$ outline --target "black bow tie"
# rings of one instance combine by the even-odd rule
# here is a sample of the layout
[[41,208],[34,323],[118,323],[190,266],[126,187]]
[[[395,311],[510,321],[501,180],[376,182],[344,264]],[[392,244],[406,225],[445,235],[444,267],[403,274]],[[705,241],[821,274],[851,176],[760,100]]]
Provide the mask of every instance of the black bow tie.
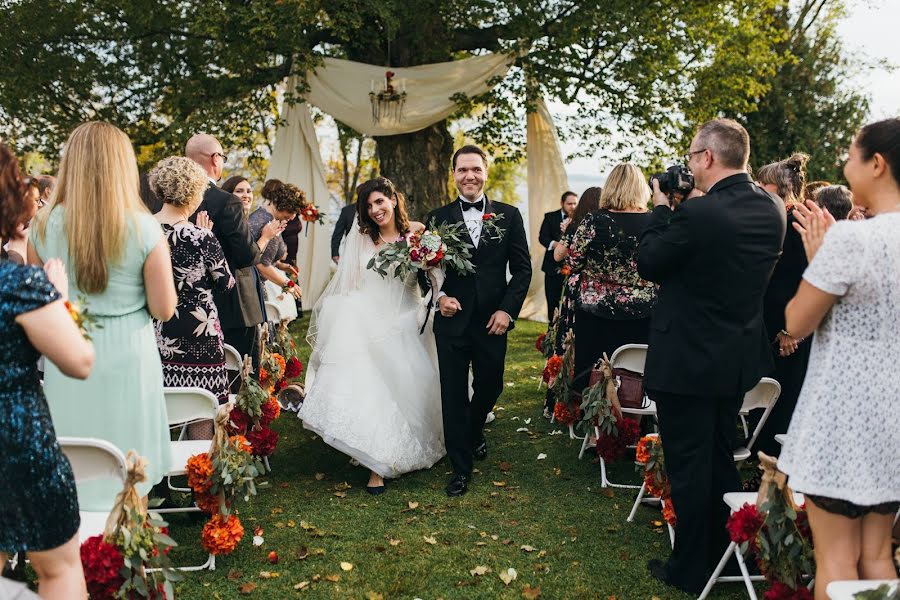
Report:
[[470,202],[463,200],[461,200],[463,211],[471,209],[476,209],[482,213],[484,209],[484,199],[476,202]]

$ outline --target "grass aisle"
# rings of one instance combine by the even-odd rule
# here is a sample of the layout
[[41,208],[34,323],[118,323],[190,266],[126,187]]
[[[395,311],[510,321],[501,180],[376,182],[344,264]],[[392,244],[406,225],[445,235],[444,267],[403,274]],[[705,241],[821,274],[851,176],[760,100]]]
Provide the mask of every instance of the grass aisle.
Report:
[[[460,499],[448,499],[443,491],[450,470],[446,459],[429,471],[410,474],[389,483],[387,494],[376,498],[364,493],[368,473],[303,429],[295,415],[286,412],[273,426],[281,436],[268,486],[239,514],[247,532],[237,551],[218,559],[215,572],[189,573],[177,587],[178,599],[272,598],[455,599],[538,597],[548,599],[570,598],[671,599],[689,598],[651,580],[644,565],[649,558],[666,556],[669,542],[656,509],[642,507],[634,523],[625,523],[636,491],[600,489],[598,467],[589,456],[577,461],[580,443],[540,417],[543,393],[536,390],[542,363],[532,344],[545,326],[523,321],[510,336],[505,389],[496,409],[497,420],[487,427],[489,458],[478,465],[469,493]],[[176,564],[199,564],[204,559],[199,542],[201,524],[173,514],[171,521],[172,534],[182,546],[172,553]],[[639,481],[631,463],[626,460],[612,468],[613,480]],[[742,585],[720,584],[713,598],[744,598]],[[254,527],[263,526],[265,543],[255,548],[251,542]],[[518,577],[507,585],[498,577],[514,567]],[[279,562],[271,565],[266,558],[272,550],[278,552]],[[294,325],[300,340],[307,324],[305,320]],[[484,575],[471,575],[478,567],[489,569]],[[303,364],[310,350],[304,345]]]

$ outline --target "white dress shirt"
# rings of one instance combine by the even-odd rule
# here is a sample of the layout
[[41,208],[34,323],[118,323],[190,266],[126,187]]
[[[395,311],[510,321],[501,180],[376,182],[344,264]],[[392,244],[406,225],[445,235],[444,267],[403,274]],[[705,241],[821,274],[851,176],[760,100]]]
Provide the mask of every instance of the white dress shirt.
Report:
[[471,208],[465,209],[466,204],[472,204],[459,196],[458,201],[462,204],[464,223],[472,240],[474,247],[478,248],[483,226],[483,216],[485,213],[486,203],[485,194],[481,194],[481,196],[473,202],[481,202],[485,203],[481,211]]

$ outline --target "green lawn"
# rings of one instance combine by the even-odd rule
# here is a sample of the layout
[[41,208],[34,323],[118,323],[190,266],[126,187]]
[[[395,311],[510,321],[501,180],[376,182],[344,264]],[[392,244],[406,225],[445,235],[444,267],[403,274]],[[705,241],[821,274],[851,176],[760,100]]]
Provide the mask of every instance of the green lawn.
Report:
[[[374,498],[363,491],[369,473],[304,430],[294,414],[285,412],[274,426],[281,436],[277,453],[271,460],[270,485],[239,513],[247,532],[239,548],[230,556],[218,558],[216,570],[190,574],[176,587],[179,599],[270,598],[409,598],[433,599],[522,598],[527,586],[540,589],[540,598],[682,599],[687,597],[649,579],[645,565],[647,559],[666,557],[669,545],[657,509],[642,507],[634,523],[625,523],[636,491],[599,488],[599,466],[589,456],[577,461],[579,443],[540,417],[543,393],[537,389],[542,362],[532,343],[545,326],[523,321],[511,335],[504,392],[497,405],[497,420],[488,427],[489,458],[480,464],[467,496],[450,500],[443,491],[450,469],[445,459],[429,471],[410,474],[389,483],[386,495]],[[204,559],[199,540],[201,524],[172,514],[171,531],[182,546],[172,553],[177,564],[199,564]],[[626,460],[612,468],[612,479],[639,482],[632,463]],[[720,584],[713,598],[745,598],[741,584]],[[250,543],[254,526],[263,526],[265,543],[257,548]],[[513,567],[518,578],[507,585],[498,576]],[[273,549],[279,556],[278,564],[270,564],[266,558]],[[482,576],[469,574],[478,566],[490,569]],[[295,324],[298,341],[307,323]],[[342,570],[341,563],[352,563],[352,570]],[[304,344],[304,363],[309,350]],[[302,590],[294,587],[308,581]]]

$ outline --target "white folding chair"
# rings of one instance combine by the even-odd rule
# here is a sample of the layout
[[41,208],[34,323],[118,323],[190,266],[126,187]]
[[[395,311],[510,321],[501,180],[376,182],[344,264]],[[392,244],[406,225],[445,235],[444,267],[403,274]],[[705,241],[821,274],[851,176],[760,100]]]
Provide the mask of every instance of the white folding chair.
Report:
[[863,592],[874,590],[884,585],[888,585],[890,589],[888,596],[889,598],[891,593],[896,594],[898,586],[900,586],[900,579],[894,579],[892,580],[864,580],[842,581],[833,581],[827,585],[826,592],[831,600],[854,600],[857,596]]
[[229,388],[240,376],[243,366],[243,358],[235,347],[225,343],[223,346],[225,361],[225,368],[229,375],[229,379],[228,384]]
[[759,420],[747,445],[734,450],[734,461],[740,464],[751,456],[752,448],[762,430],[764,425],[780,395],[781,387],[777,381],[771,378],[763,377],[754,387],[745,394],[740,412],[742,414],[748,414],[751,410],[764,409],[763,414]]
[[[746,589],[751,600],[758,600],[753,585],[753,581],[762,581],[766,578],[761,575],[750,575],[747,568],[743,555],[737,543],[730,542],[718,564],[697,600],[705,600],[716,583],[723,582],[744,582]],[[756,504],[757,492],[732,492],[724,494],[723,499],[732,514],[740,510],[746,504]],[[734,555],[739,567],[741,576],[720,576],[732,554]],[[803,495],[797,492],[793,492],[794,501],[797,506],[802,505],[804,501]]]
[[265,304],[266,320],[268,322],[277,324],[281,322],[281,313],[277,305],[273,302],[267,300],[264,304]]
[[[70,462],[76,484],[97,480],[115,480],[124,485],[127,477],[127,467],[125,457],[121,450],[109,441],[93,438],[59,437],[58,442],[63,452]],[[80,511],[79,541],[83,543],[86,539],[104,533],[109,511]],[[108,500],[111,508],[115,500],[114,496]]]
[[[612,369],[621,368],[642,374],[644,371],[648,346],[644,344],[626,344],[616,349],[610,359]],[[634,415],[640,418],[647,416],[656,419],[656,404],[645,395],[643,408],[622,408],[623,415]],[[608,479],[605,461],[600,456],[601,480],[601,487],[613,487],[631,489],[639,489],[640,485],[621,484],[613,483]],[[579,460],[589,446],[589,436],[586,434],[579,453]],[[594,436],[599,437],[599,428],[594,426]]]

